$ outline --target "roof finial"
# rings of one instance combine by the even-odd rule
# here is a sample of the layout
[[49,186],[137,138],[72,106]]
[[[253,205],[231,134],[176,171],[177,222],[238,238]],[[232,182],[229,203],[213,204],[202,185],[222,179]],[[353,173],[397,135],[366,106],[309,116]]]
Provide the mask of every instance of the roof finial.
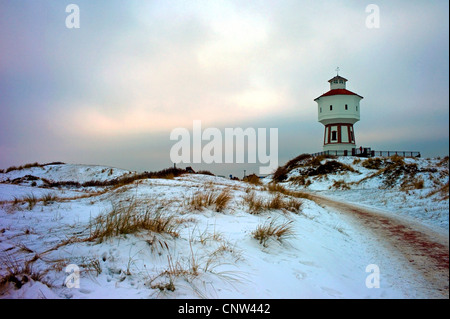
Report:
[[337,76],[339,76],[339,74],[340,68],[338,67],[336,68]]

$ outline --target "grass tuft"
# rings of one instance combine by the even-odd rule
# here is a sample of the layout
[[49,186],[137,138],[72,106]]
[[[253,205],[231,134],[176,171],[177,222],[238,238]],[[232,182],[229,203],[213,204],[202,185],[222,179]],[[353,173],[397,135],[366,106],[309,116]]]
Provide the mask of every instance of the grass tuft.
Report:
[[191,197],[187,199],[186,204],[189,207],[194,210],[201,210],[205,208],[211,208],[218,212],[222,212],[226,209],[232,197],[227,189],[226,189],[219,193],[215,188],[204,193],[200,192],[195,193]]
[[297,195],[301,197],[300,193],[294,192],[289,191],[280,186],[272,186],[277,188],[279,190],[275,191],[272,189],[274,193],[270,199],[265,200],[260,197],[253,191],[246,194],[243,198],[244,203],[248,208],[248,212],[251,214],[259,214],[265,211],[270,210],[284,210],[292,212],[297,213],[301,210],[302,202],[297,199]]
[[24,202],[28,203],[28,209],[31,210],[33,209],[36,204],[37,204],[38,200],[35,196],[35,195],[31,193],[31,194],[26,195],[23,200]]
[[290,221],[279,224],[278,225],[274,219],[269,222],[266,222],[257,226],[256,230],[252,232],[253,238],[257,239],[264,247],[268,246],[267,242],[271,239],[274,239],[280,242],[288,238],[293,236],[294,234],[292,227],[292,221]]
[[144,205],[134,200],[129,204],[113,204],[112,210],[107,214],[101,215],[96,218],[91,226],[91,234],[88,240],[95,240],[100,243],[109,238],[125,234],[131,234],[145,230],[157,233],[167,233],[177,238],[176,225],[173,215],[168,215],[163,212],[161,207],[155,209],[148,204]]

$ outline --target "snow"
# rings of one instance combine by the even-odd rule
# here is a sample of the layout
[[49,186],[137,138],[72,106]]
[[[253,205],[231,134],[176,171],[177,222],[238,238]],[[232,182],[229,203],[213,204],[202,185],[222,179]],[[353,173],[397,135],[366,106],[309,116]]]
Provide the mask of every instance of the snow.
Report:
[[117,168],[95,165],[65,164],[59,164],[55,165],[46,165],[42,167],[35,167],[18,170],[13,170],[7,173],[0,174],[0,182],[8,179],[11,180],[23,177],[27,175],[31,175],[40,178],[45,178],[48,180],[57,182],[68,181],[76,181],[81,183],[93,180],[100,181],[104,181],[125,176],[134,173],[129,171]]
[[[387,178],[379,175],[371,177],[377,170],[364,168],[360,163],[354,164],[355,157],[340,157],[334,160],[352,167],[357,172],[348,172],[309,177],[313,184],[305,187],[286,182],[284,186],[290,189],[311,191],[339,200],[366,206],[413,219],[428,226],[441,233],[448,233],[449,225],[449,200],[440,200],[434,196],[428,196],[437,185],[443,185],[448,182],[448,165],[439,165],[440,159],[407,158],[403,159],[406,164],[417,164],[419,171],[415,177],[424,180],[424,188],[418,189],[402,190],[398,182],[394,187],[385,188],[384,182]],[[333,182],[343,180],[350,186],[350,190],[334,189]],[[294,169],[289,175],[288,179],[300,175],[299,169]],[[427,172],[431,167],[437,171]],[[321,161],[324,163],[330,159]],[[399,176],[400,182],[403,176]]]
[[[0,240],[0,281],[11,273],[26,273],[23,262],[34,259],[32,271],[42,275],[38,280],[30,279],[19,288],[9,281],[0,286],[0,298],[259,298],[420,298],[435,297],[434,292],[428,290],[421,277],[402,256],[391,252],[376,238],[346,216],[329,211],[306,199],[300,199],[303,203],[300,211],[268,210],[256,215],[249,213],[243,198],[251,189],[262,198],[271,198],[271,194],[263,187],[212,176],[189,174],[173,179],[145,179],[118,188],[102,189],[47,189],[25,185],[0,184]],[[378,188],[383,181],[374,179],[349,190],[329,190],[334,180],[356,181],[374,172],[357,166],[359,173],[331,174],[326,178],[318,178],[306,189],[344,200],[380,208],[389,211],[407,215],[428,223],[431,227],[448,229],[448,200],[435,206],[427,216],[418,207],[435,204],[431,198],[421,198],[426,190],[412,191],[407,196],[408,207],[399,195],[400,190],[391,191]],[[91,234],[96,217],[110,212],[114,204],[128,205],[134,202],[141,206],[156,210],[161,209],[175,219],[177,235],[144,231],[115,236],[101,242],[85,240]],[[0,181],[31,175],[56,181],[73,180],[81,182],[95,179],[104,180],[132,173],[114,168],[112,173],[99,166],[71,165],[56,165],[52,167],[36,168],[0,174]],[[217,212],[211,207],[195,211],[186,202],[197,192],[228,190],[232,199],[223,212]],[[293,235],[281,241],[271,238],[264,247],[251,234],[258,226],[273,220],[278,224],[290,222]],[[39,197],[53,191],[60,199],[52,203],[39,202],[31,209],[25,203],[13,204],[12,200],[32,193]],[[369,289],[366,285],[366,267],[372,264],[379,265],[381,276],[380,288]],[[65,271],[69,264],[77,265],[81,271],[80,288],[69,288],[63,284],[68,275]],[[284,182],[286,187],[298,189],[303,187]],[[342,162],[352,165],[353,158],[342,158]],[[423,160],[421,168],[430,163]]]

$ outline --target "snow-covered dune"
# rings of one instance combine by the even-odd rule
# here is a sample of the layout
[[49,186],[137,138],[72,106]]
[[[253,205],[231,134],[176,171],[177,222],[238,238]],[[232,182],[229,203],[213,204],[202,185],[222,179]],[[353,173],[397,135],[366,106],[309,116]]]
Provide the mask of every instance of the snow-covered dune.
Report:
[[[449,202],[448,193],[449,173],[448,158],[423,158],[377,157],[369,159],[352,157],[331,157],[312,161],[309,157],[287,167],[285,176],[280,181],[282,185],[290,189],[315,192],[347,202],[362,204],[389,212],[414,218],[431,227],[438,227],[448,232],[449,224]],[[273,180],[273,176],[267,176],[266,183]]]
[[[123,169],[97,165],[64,164],[58,164],[54,165],[49,165],[26,168],[18,170],[13,170],[7,173],[0,173],[0,182],[7,181],[7,180],[11,181],[22,178],[28,175],[36,177],[40,179],[44,178],[48,180],[56,182],[73,181],[81,183],[93,180],[98,181],[104,181],[122,177],[126,175],[133,174],[133,172]],[[27,180],[31,183],[32,179]]]
[[[42,180],[86,182],[93,180],[103,181],[124,176],[133,172],[108,167],[67,164],[28,168],[0,174],[0,198],[11,200],[0,205],[0,298],[441,298],[443,293],[432,288],[402,254],[397,253],[382,243],[378,237],[352,218],[323,207],[302,194],[289,192],[285,189],[320,193],[340,200],[383,209],[388,213],[409,215],[436,228],[448,227],[448,198],[440,200],[428,195],[435,186],[448,182],[448,167],[439,160],[405,159],[404,164],[415,164],[414,179],[423,179],[423,185],[417,188],[404,184],[405,173],[390,175],[349,157],[322,160],[314,165],[294,167],[287,172],[285,180],[279,183],[285,187],[284,191],[268,185],[272,177],[265,178],[262,185],[197,174],[188,174],[163,178],[145,178],[115,187],[87,188],[66,188],[30,186],[24,177],[28,175]],[[376,290],[367,287],[367,267],[374,264],[382,270],[382,286]],[[64,285],[68,275],[65,270],[69,264],[80,269],[80,289]],[[32,192],[39,199],[35,202],[28,201],[26,196]],[[57,196],[47,201],[42,197],[49,192]],[[266,232],[264,242],[256,235],[262,230]],[[345,181],[344,187],[336,187],[336,181]],[[17,178],[24,178],[21,183],[11,184]],[[314,170],[332,160],[336,162]],[[222,207],[215,204],[222,197]],[[393,183],[385,183],[395,176]],[[273,200],[276,205],[266,205]]]

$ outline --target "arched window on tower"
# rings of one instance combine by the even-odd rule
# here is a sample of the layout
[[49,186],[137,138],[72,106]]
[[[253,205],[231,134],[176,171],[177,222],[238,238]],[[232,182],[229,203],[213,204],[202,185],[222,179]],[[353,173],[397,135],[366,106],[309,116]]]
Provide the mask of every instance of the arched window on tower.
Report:
[[333,109],[333,106],[331,104],[330,106],[330,111],[334,110]]
[[345,104],[345,110],[348,110],[348,106],[349,105]]

